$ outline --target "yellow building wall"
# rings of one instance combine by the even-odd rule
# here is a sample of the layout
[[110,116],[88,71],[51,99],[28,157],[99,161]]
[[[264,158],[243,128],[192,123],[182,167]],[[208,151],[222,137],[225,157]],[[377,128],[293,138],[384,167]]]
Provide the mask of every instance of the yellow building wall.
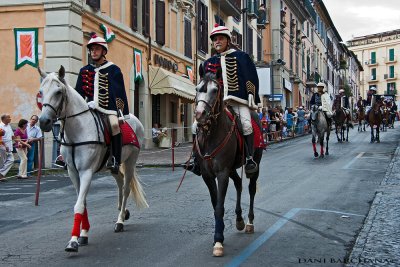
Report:
[[[44,46],[43,30],[45,23],[45,15],[43,6],[39,5],[25,6],[0,7],[0,50],[1,68],[0,91],[0,114],[7,113],[11,114],[12,119],[12,123],[17,123],[22,118],[29,119],[31,115],[41,113],[37,107],[36,102],[36,95],[39,89],[40,83],[40,78],[36,68],[29,65],[25,65],[19,69],[15,71],[15,49],[14,28],[38,28],[38,44]],[[44,66],[43,59],[42,59],[39,59],[39,65]],[[43,49],[43,58],[45,57],[45,52]]]

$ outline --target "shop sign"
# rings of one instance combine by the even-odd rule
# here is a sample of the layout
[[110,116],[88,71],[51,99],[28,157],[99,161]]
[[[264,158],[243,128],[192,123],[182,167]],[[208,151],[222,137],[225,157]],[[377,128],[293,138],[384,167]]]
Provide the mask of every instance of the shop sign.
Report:
[[155,64],[161,66],[161,67],[170,71],[177,72],[178,68],[178,67],[177,63],[174,62],[163,57],[159,55],[155,54],[154,59]]

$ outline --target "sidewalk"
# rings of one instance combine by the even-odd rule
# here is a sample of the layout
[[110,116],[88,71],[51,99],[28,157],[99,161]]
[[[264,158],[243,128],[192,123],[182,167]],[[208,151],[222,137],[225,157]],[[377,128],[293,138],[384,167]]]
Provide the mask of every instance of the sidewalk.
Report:
[[384,179],[377,190],[376,195],[371,206],[369,213],[358,236],[353,249],[349,258],[350,263],[346,266],[400,266],[400,145],[396,150],[393,158],[388,168]]

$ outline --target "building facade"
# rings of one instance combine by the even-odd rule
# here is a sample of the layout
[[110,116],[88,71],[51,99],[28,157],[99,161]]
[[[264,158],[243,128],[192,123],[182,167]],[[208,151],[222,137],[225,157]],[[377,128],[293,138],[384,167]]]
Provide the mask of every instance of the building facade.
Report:
[[397,87],[399,84],[399,75],[398,71],[400,67],[399,57],[400,51],[400,30],[396,30],[392,31],[384,32],[357,37],[356,37],[346,43],[348,47],[354,53],[358,60],[362,65],[364,71],[363,71],[360,84],[359,93],[365,100],[368,89],[374,86],[377,90],[377,93],[383,95],[395,95],[397,101]]

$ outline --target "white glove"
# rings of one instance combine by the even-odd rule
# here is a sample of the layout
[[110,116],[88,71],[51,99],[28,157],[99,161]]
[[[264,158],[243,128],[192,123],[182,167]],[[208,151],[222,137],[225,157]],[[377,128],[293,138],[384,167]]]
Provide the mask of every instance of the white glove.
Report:
[[89,103],[88,101],[88,107],[93,110],[96,108],[96,105],[94,101],[90,101]]
[[257,107],[257,106],[254,101],[254,98],[253,94],[249,94],[248,97],[248,105],[250,109],[256,109]]

